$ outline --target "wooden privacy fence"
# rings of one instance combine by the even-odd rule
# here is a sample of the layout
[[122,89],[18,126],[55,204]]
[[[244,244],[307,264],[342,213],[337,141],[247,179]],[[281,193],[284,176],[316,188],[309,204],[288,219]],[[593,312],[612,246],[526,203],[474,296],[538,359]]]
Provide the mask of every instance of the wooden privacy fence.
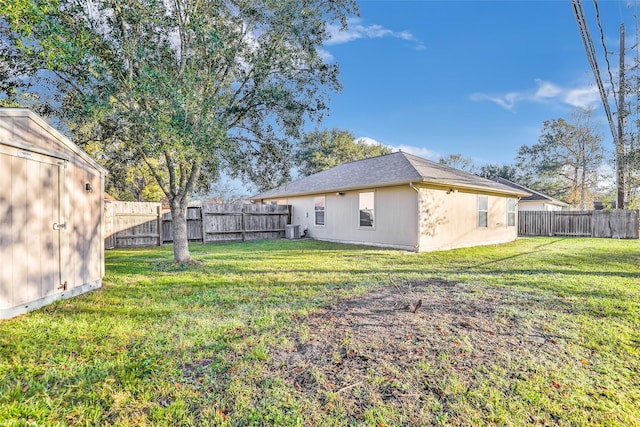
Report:
[[149,202],[126,202],[109,200],[105,200],[104,207],[105,213],[104,217],[105,237],[105,249],[147,246],[154,246],[162,244],[161,204]]
[[[281,238],[285,237],[286,226],[290,223],[291,207],[286,205],[208,204],[201,207],[189,207],[187,214],[187,235],[189,240],[206,243]],[[105,249],[162,245],[160,244],[173,242],[170,211],[161,209],[160,203],[105,201]]]
[[[202,242],[202,224],[201,207],[189,207],[187,213],[187,237],[189,241],[197,241]],[[172,226],[172,218],[170,210],[164,210],[162,214],[163,243],[173,243]]]
[[[290,206],[286,205],[244,204],[205,204],[201,207],[189,208],[187,218],[187,236],[190,241],[197,241],[205,243],[284,238],[286,226],[290,221]],[[169,243],[173,241],[171,229],[171,213],[166,211],[163,215],[163,243]]]
[[638,210],[615,210],[611,211],[518,211],[518,229],[519,235],[538,236],[574,236],[631,239],[639,239],[639,233]]

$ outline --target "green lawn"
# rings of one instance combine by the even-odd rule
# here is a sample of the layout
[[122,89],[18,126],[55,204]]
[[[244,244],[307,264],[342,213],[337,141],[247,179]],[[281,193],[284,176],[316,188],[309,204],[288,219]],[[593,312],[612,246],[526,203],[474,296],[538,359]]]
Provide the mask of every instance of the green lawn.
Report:
[[[190,246],[197,264],[185,268],[172,264],[172,247],[107,251],[104,288],[74,299],[61,301],[27,315],[0,322],[0,426],[133,425],[192,426],[299,425],[360,425],[383,426],[408,425],[640,425],[640,242],[596,239],[529,238],[503,245],[420,254],[310,241],[265,241],[246,243]],[[522,336],[523,350],[509,352],[498,344],[499,357],[487,357],[487,345],[467,338],[429,348],[428,335],[421,345],[427,354],[403,363],[390,384],[373,369],[354,385],[330,391],[331,380],[308,368],[319,387],[314,395],[301,390],[274,355],[293,347],[293,338],[309,341],[315,332],[304,320],[337,301],[390,285],[389,280],[402,284],[433,281],[461,284],[475,305],[498,294],[502,302],[487,312],[492,322],[505,327],[485,336],[499,344],[502,331],[536,331],[535,337]],[[463,375],[454,370],[458,345],[476,358]],[[412,400],[390,400],[371,392],[382,386],[403,389]],[[422,310],[423,327],[441,320]],[[512,344],[516,338],[505,333],[502,338]],[[355,346],[346,337],[340,345]],[[358,410],[348,405],[357,398]]]

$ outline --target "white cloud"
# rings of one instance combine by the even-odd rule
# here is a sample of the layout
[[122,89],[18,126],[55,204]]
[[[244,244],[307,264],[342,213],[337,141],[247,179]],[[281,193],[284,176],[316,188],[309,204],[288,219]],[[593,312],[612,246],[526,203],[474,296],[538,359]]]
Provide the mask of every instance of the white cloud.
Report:
[[367,145],[373,146],[374,145],[386,145],[372,138],[368,137],[358,137],[360,138],[356,138],[356,142],[362,142]]
[[569,105],[573,107],[578,107],[587,108],[594,107],[600,100],[597,88],[591,86],[571,87],[565,87],[546,81],[536,78],[535,83],[537,87],[528,91],[516,92],[509,92],[503,95],[493,95],[482,93],[475,93],[470,95],[470,99],[474,101],[490,101],[510,111],[514,111],[517,105],[522,102],[537,103],[557,103]]
[[400,151],[415,155],[421,157],[434,160],[440,157],[438,154],[424,147],[418,147],[406,145],[400,145],[396,147],[392,147],[395,151]]
[[331,53],[324,49],[320,48],[317,51],[319,56],[326,62],[333,62],[335,58],[334,57]]
[[377,144],[385,146],[392,149],[395,152],[401,151],[418,156],[425,158],[432,159],[436,159],[440,157],[438,154],[424,147],[419,147],[406,145],[402,144],[397,146],[386,144],[377,140],[373,138],[367,137],[358,137],[355,141],[361,141],[368,145],[375,145]]
[[394,31],[378,24],[366,25],[362,25],[360,19],[351,19],[348,23],[348,27],[345,31],[338,25],[331,24],[327,26],[329,37],[325,45],[336,45],[350,42],[361,39],[371,39],[388,37],[397,38],[403,40],[415,42],[417,50],[423,50],[427,47],[420,41],[408,30],[400,31]]
[[538,89],[535,94],[535,97],[540,98],[553,98],[559,95],[563,91],[557,86],[552,83],[544,81],[537,79],[536,82],[538,85]]
[[437,159],[440,155],[424,147],[419,147],[406,145],[402,144],[397,146],[386,144],[377,140],[373,138],[367,137],[358,137],[355,141],[361,141],[368,145],[375,145],[377,144],[385,146],[392,149],[395,152],[401,151],[418,156],[425,158],[432,159]]
[[488,95],[489,94],[475,93],[470,95],[470,99],[477,102],[484,101],[488,101],[493,102],[506,109],[512,111],[515,106],[516,102],[520,99],[520,94],[513,92],[505,94],[501,97]]
[[576,107],[588,108],[593,106],[600,102],[600,95],[598,89],[595,87],[585,87],[583,88],[578,88],[570,90],[565,94],[564,100],[566,103]]

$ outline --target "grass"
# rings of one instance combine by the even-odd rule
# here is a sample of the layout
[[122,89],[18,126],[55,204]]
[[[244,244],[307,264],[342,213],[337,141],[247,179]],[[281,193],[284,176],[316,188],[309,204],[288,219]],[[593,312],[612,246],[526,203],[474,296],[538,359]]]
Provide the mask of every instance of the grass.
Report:
[[[172,247],[107,252],[104,288],[71,300],[60,301],[35,312],[0,323],[0,426],[115,426],[382,425],[640,425],[640,249],[639,242],[597,239],[530,238],[503,245],[420,254],[310,241],[263,241],[250,243],[191,246],[192,255],[201,263],[183,268],[172,263]],[[489,289],[501,291],[513,303],[494,315],[498,321],[509,318],[545,331],[562,351],[542,356],[520,352],[498,364],[480,365],[464,379],[451,370],[452,350],[444,347],[437,358],[418,362],[405,372],[394,372],[407,384],[421,384],[420,411],[396,406],[356,388],[327,394],[316,400],[300,392],[286,377],[273,374],[273,351],[291,346],[288,335],[308,336],[303,319],[326,305],[388,284],[390,275],[399,281],[444,280],[464,284],[479,297]],[[360,398],[362,412],[356,417],[342,398],[346,391]],[[394,390],[404,386],[372,373],[367,382]],[[308,369],[309,379],[320,383],[329,381],[321,370]],[[473,342],[461,342],[464,352],[472,352]],[[356,347],[347,335],[341,345]]]

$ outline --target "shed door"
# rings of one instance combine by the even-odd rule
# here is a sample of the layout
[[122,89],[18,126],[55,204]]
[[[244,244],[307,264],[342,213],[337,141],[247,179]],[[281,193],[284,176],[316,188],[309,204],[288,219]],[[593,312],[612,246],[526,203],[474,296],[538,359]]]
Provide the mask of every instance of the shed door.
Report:
[[64,191],[66,161],[45,155],[15,148],[0,145],[0,179],[5,189],[2,198],[2,242],[0,246],[0,257],[11,264],[10,269],[4,269],[0,281],[4,297],[11,301],[10,306],[15,306],[63,291],[61,272],[61,243],[65,227],[63,223],[61,202]]

